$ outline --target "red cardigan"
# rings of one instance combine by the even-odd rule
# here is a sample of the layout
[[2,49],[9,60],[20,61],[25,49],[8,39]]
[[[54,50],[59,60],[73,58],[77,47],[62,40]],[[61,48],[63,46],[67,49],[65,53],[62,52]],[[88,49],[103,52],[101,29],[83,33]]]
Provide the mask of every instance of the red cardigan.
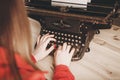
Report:
[[[45,80],[45,76],[44,75],[45,73],[38,70],[36,70],[30,65],[22,58],[20,56],[16,54],[15,57],[18,68],[22,78],[22,80]],[[54,76],[53,75],[53,80],[74,80],[74,77],[67,66],[63,65],[59,65],[55,67]],[[10,70],[8,66],[6,65],[8,65],[6,57],[5,58],[6,50],[4,48],[0,47],[0,80],[4,79],[2,78],[5,77],[9,79],[11,77],[10,74]]]

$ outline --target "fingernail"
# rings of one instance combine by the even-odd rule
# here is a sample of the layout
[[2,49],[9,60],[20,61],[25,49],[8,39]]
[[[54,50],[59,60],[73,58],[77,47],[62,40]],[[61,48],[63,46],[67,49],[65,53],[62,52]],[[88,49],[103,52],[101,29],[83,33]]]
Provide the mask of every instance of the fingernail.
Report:
[[54,49],[58,48],[57,47],[55,43],[54,45]]

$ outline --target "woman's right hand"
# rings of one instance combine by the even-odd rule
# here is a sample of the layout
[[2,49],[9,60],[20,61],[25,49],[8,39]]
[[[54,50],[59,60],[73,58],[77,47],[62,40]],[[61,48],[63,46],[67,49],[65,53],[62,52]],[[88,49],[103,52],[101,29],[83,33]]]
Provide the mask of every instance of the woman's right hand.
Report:
[[47,50],[47,47],[50,42],[50,41],[54,41],[55,43],[56,39],[52,37],[54,37],[54,35],[45,34],[45,35],[40,38],[40,35],[37,40],[37,45],[34,51],[33,52],[33,56],[34,56],[36,61],[38,61],[46,57],[50,52],[54,50],[54,45],[53,45],[49,48]]
[[67,43],[64,43],[63,46],[59,46],[55,53],[54,54],[55,66],[60,65],[64,65],[69,66],[71,62],[72,57],[75,50],[73,47],[72,50],[70,45],[67,45]]

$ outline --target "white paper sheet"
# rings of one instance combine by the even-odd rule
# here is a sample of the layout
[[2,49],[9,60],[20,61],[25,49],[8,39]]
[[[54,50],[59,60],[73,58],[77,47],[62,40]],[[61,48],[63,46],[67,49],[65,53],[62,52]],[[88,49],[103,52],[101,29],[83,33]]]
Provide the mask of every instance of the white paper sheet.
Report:
[[52,0],[52,6],[65,6],[72,7],[76,7],[80,8],[78,7],[82,8],[86,8],[87,7],[87,3],[92,1],[90,0]]

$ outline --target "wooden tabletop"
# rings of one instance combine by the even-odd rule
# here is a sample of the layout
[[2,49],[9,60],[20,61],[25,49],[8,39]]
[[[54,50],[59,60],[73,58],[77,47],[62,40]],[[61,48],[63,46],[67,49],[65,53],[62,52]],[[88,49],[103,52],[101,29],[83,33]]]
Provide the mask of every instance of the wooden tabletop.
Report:
[[74,74],[76,79],[74,80],[120,80],[120,27],[113,25],[111,29],[106,29],[100,30],[100,34],[96,34],[94,37],[94,38],[90,44],[90,52],[86,53],[85,53],[84,57],[80,60],[75,62],[72,62],[70,68],[73,73]]

